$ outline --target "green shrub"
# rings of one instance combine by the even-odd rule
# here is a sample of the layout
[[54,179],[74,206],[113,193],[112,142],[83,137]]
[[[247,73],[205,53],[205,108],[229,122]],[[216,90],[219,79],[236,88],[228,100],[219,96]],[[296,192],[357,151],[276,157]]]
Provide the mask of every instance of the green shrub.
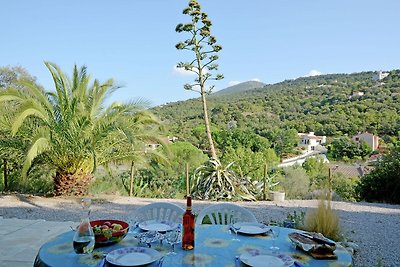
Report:
[[[49,195],[53,193],[54,184],[53,183],[53,177],[54,173],[48,165],[44,164],[34,164],[31,168],[26,178],[22,180],[21,173],[21,169],[19,168],[12,169],[8,176],[8,186],[7,190],[22,193],[36,194],[43,195]],[[0,175],[0,180],[4,180],[4,177]],[[2,184],[1,190],[4,190],[4,184]]]
[[368,174],[363,176],[358,184],[356,189],[361,199],[368,201],[373,201],[395,203],[400,203],[400,142],[395,147],[390,150],[377,164],[372,172]]
[[333,190],[341,199],[351,201],[356,201],[357,197],[356,193],[356,189],[357,183],[359,179],[356,177],[347,177],[340,173],[336,173],[336,174],[332,176],[332,188]]
[[90,186],[89,191],[89,193],[93,195],[102,194],[107,194],[124,195],[124,196],[128,195],[128,191],[124,188],[124,185],[122,180],[121,177],[109,175],[110,174],[97,174],[94,179]]
[[284,177],[281,178],[279,186],[283,188],[286,194],[286,199],[302,199],[308,194],[309,190],[309,185],[310,183],[309,178],[304,169],[300,167],[289,167],[284,169]]

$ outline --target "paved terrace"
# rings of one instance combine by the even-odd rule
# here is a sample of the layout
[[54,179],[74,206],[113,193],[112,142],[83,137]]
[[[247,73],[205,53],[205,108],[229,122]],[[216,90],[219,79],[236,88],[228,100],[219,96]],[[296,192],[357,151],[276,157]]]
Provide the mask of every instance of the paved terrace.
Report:
[[71,225],[75,225],[77,223],[69,222],[59,222],[40,220],[7,219],[6,219],[0,216],[0,267],[21,267],[32,266],[39,249],[45,242],[58,235],[69,230]]

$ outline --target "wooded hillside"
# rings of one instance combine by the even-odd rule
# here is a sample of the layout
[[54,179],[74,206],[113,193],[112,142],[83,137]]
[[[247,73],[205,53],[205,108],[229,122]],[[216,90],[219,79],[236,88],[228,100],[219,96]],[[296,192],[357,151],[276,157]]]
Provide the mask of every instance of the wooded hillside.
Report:
[[[400,86],[400,70],[391,70],[389,76],[377,82],[372,79],[374,72],[365,72],[350,74],[333,74],[287,80],[276,84],[267,85],[261,88],[237,93],[230,93],[225,90],[224,95],[209,95],[209,106],[213,128],[218,129],[237,128],[251,131],[267,138],[269,133],[280,129],[295,129],[299,132],[307,132],[312,131],[319,135],[325,135],[331,137],[355,134],[360,131],[367,131],[383,137],[388,136],[397,136],[400,129],[400,104],[399,100]],[[154,108],[153,111],[165,124],[169,133],[182,139],[196,143],[196,129],[202,122],[200,99],[189,99],[191,100],[177,102]]]

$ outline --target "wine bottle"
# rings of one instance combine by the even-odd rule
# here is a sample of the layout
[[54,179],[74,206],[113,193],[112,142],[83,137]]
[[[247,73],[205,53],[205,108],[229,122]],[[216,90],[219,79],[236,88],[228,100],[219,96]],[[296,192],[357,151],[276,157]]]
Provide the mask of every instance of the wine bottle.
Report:
[[183,223],[182,248],[185,250],[191,250],[194,248],[195,232],[195,217],[193,213],[192,212],[192,200],[191,196],[187,196],[187,205],[185,213],[183,215]]

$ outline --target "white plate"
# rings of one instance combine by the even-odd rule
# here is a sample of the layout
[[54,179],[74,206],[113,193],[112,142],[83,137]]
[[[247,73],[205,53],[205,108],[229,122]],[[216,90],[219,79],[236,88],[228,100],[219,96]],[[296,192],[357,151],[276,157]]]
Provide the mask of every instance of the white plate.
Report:
[[240,229],[238,229],[238,233],[241,233],[251,235],[263,234],[269,231],[271,229],[265,225],[260,223],[243,222],[241,223],[235,223],[234,226],[240,226]]
[[294,263],[293,259],[291,257],[284,254],[272,254],[264,253],[257,251],[253,251],[255,252],[247,252],[240,255],[240,260],[247,265],[254,267],[288,267],[293,265]]
[[167,221],[161,221],[149,220],[151,221],[146,221],[139,223],[139,228],[145,231],[153,231],[164,232],[172,230],[179,226],[178,225],[178,224],[173,222]]
[[158,260],[162,257],[162,254],[154,249],[142,247],[126,247],[122,248],[112,251],[106,255],[106,260],[112,264],[118,266],[139,266],[149,264],[154,262]]

